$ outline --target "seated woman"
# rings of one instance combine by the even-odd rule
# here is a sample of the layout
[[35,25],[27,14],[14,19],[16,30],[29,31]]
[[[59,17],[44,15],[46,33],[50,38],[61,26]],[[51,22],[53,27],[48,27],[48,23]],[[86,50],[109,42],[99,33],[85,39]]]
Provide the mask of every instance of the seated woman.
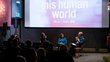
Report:
[[62,32],[61,34],[60,32],[60,35],[58,39],[58,40],[57,44],[58,42],[58,47],[61,45],[67,45],[67,39]]

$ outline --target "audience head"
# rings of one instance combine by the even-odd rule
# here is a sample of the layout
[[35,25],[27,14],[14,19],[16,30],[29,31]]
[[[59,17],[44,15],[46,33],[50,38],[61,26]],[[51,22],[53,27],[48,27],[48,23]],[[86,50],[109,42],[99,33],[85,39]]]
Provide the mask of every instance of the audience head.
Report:
[[21,56],[18,55],[17,58],[17,60],[15,61],[20,62],[27,62],[25,57]]
[[46,55],[45,49],[44,48],[40,48],[37,50],[37,54],[38,58],[39,58],[43,59]]
[[9,39],[8,38],[8,42],[12,42],[15,37],[14,35],[11,35]]
[[12,34],[10,38],[13,39],[16,37],[13,35]]
[[32,45],[32,42],[29,40],[26,41],[26,46],[29,47],[33,46]]
[[17,39],[13,39],[12,43],[13,47],[18,47],[19,45],[19,41]]
[[21,48],[25,48],[25,44],[22,42],[21,41],[20,46]]
[[67,47],[65,45],[61,45],[59,48],[59,51],[63,52],[67,52]]
[[49,51],[53,50],[53,45],[49,42],[45,42],[44,41],[43,46],[47,51]]

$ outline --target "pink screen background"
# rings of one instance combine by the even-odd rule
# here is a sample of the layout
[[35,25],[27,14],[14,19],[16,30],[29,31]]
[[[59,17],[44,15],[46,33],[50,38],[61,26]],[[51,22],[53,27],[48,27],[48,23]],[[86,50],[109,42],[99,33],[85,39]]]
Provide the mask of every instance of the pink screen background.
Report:
[[[25,17],[25,23],[28,23],[28,24],[25,24],[26,27],[102,27],[102,0],[84,0],[82,1],[82,0],[25,0],[28,1],[28,3],[25,3],[26,5],[25,5],[25,14],[28,14],[28,17]],[[88,2],[87,6],[88,5],[88,7],[87,8],[66,8],[66,9],[65,8],[58,8],[58,5],[59,5],[59,1],[61,2],[64,2],[64,1],[70,1],[71,3],[72,1],[80,1],[83,2],[83,1]],[[71,17],[68,17],[68,15],[69,13],[67,13],[69,10],[71,12],[76,10],[75,14],[76,16],[72,18]],[[62,14],[66,13],[65,17],[62,17]],[[48,3],[47,5],[50,5],[50,6],[48,6],[46,7],[45,3]],[[57,13],[57,16],[55,16],[55,11]],[[58,14],[60,14],[61,16],[58,15]],[[53,6],[52,6],[52,3],[53,3]],[[51,5],[52,7],[50,7]],[[59,11],[60,13],[58,13]],[[29,10],[27,11],[27,10]],[[64,12],[62,13],[62,12]],[[64,4],[64,3],[63,3]],[[70,4],[70,3],[69,3]],[[80,5],[80,4],[79,4]],[[77,5],[76,5],[77,6]],[[71,14],[71,13],[70,13]],[[27,16],[27,15],[26,16]],[[55,16],[55,17],[54,16]],[[57,17],[58,16],[58,17]]]

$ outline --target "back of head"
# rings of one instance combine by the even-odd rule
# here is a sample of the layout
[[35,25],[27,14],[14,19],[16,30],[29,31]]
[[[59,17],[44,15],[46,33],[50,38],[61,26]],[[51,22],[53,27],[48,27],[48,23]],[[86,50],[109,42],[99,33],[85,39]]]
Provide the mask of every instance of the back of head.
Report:
[[17,39],[13,39],[12,43],[13,47],[17,47],[19,45],[19,41]]
[[16,37],[13,35],[11,35],[10,38],[13,39]]
[[46,49],[40,48],[37,50],[37,53],[38,59],[43,59],[45,56],[46,53],[45,50]]
[[21,56],[17,56],[17,58],[16,62],[27,62],[25,58],[26,57]]
[[67,52],[67,47],[65,45],[61,45],[59,49],[59,51],[63,52]]
[[33,46],[32,45],[32,42],[29,40],[26,41],[26,46],[29,47]]
[[53,49],[53,47],[51,43],[47,41],[43,43],[43,47],[48,51],[54,50]]
[[21,48],[25,48],[25,44],[22,42],[21,41],[20,46]]

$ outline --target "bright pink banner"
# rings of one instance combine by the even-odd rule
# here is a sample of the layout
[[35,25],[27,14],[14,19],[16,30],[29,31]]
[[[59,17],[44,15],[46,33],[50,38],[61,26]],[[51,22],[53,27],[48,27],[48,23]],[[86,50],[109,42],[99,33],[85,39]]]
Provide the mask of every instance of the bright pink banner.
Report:
[[4,22],[7,22],[9,27],[10,25],[11,27],[11,0],[0,0],[0,26],[2,26]]

